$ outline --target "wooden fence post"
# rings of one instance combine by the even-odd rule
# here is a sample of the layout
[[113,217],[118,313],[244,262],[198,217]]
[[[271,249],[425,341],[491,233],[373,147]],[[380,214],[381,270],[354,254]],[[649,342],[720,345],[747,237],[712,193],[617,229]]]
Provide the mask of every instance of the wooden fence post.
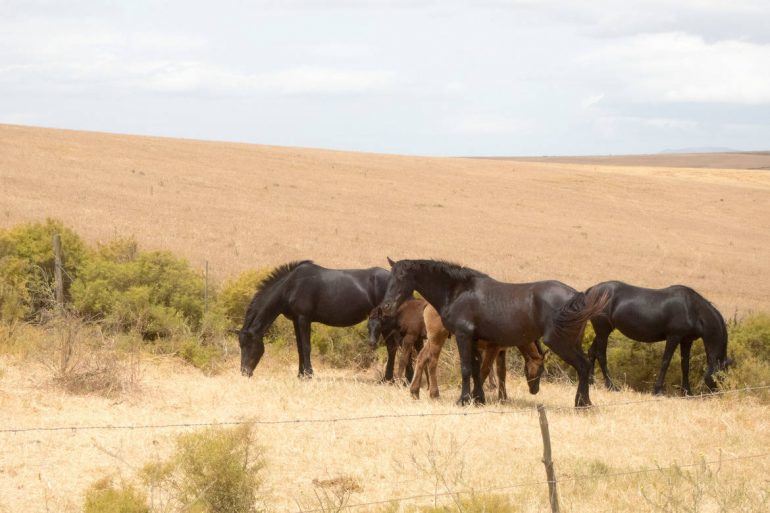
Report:
[[208,307],[208,283],[209,267],[209,263],[207,259],[205,262],[204,286],[204,313],[207,313]]
[[543,442],[543,462],[545,467],[549,490],[549,499],[552,513],[560,513],[557,485],[552,458],[550,436],[548,422],[544,406],[540,403],[537,407],[539,415],[540,426]]
[[55,293],[57,306],[60,308],[64,308],[64,288],[62,270],[63,266],[62,261],[62,248],[60,235],[57,233],[53,235],[54,265]]

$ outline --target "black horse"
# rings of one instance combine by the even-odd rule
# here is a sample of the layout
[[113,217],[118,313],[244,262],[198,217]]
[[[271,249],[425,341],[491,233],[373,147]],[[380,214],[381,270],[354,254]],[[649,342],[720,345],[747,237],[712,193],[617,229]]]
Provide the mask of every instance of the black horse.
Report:
[[239,333],[239,340],[241,351],[241,373],[250,377],[265,352],[263,337],[278,315],[282,314],[293,321],[299,360],[299,377],[312,377],[313,371],[310,356],[310,342],[311,322],[317,322],[332,326],[345,327],[354,325],[366,319],[368,314],[383,300],[390,274],[387,270],[380,268],[345,270],[326,269],[308,260],[288,263],[275,268],[260,285],[247,310],[243,326]]
[[[582,333],[588,320],[602,310],[606,303],[606,297],[595,293],[584,294],[558,281],[545,281],[521,284],[514,284],[499,282],[478,271],[447,262],[434,260],[402,260],[395,263],[389,259],[391,266],[391,278],[382,306],[384,314],[391,315],[398,306],[416,290],[438,311],[446,328],[455,335],[461,360],[462,392],[459,403],[466,405],[472,398],[483,403],[484,395],[480,375],[479,355],[475,342],[480,339],[506,347],[528,345],[542,337],[547,345],[566,362],[576,369],[579,381],[575,401],[575,406],[587,406],[591,404],[589,397],[589,361],[581,346]],[[471,375],[474,382],[473,395],[470,391]]]
[[607,388],[617,390],[610,377],[607,366],[606,353],[609,334],[616,329],[632,340],[651,343],[665,340],[666,344],[659,373],[654,388],[655,395],[662,392],[666,373],[676,347],[680,347],[682,375],[682,387],[685,394],[691,394],[689,379],[690,350],[694,341],[699,338],[703,339],[707,358],[706,385],[711,391],[717,386],[712,375],[727,368],[731,361],[727,356],[727,332],[725,322],[719,311],[701,295],[689,287],[676,285],[661,289],[641,288],[617,281],[599,283],[588,290],[609,295],[609,301],[603,312],[591,320],[596,335],[589,351],[592,372],[598,358]]

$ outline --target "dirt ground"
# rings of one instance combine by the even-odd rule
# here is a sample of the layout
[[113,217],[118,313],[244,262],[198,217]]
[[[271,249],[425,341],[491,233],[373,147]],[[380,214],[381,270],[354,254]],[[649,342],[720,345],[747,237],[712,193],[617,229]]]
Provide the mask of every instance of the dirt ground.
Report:
[[329,267],[386,266],[386,258],[437,257],[455,260],[510,282],[556,278],[581,289],[603,280],[618,279],[654,288],[680,282],[692,286],[717,304],[727,316],[770,307],[770,173],[761,170],[676,168],[450,158],[413,157],[130,136],[0,125],[0,227],[51,216],[62,219],[92,241],[133,233],[145,247],[169,249],[182,254],[201,269],[207,259],[214,277],[225,278],[247,268],[271,266],[290,260],[309,258]]

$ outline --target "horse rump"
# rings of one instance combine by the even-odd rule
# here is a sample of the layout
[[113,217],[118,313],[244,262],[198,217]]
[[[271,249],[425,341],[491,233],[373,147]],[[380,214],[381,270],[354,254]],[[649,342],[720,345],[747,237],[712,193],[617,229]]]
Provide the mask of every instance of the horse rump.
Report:
[[560,337],[575,334],[581,339],[587,322],[593,318],[603,313],[610,300],[610,295],[608,291],[601,291],[594,289],[590,289],[586,292],[578,292],[565,304],[564,304],[555,317],[553,322],[555,331]]

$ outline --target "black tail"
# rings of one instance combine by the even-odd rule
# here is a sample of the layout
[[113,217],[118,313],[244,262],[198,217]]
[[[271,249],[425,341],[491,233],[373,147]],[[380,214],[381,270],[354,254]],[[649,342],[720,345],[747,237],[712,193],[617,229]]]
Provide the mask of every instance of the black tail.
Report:
[[563,306],[556,316],[554,322],[554,326],[559,336],[578,335],[582,338],[582,334],[586,324],[591,318],[595,317],[603,312],[610,300],[610,294],[606,291],[601,294],[598,290],[590,289],[586,293],[578,292]]

